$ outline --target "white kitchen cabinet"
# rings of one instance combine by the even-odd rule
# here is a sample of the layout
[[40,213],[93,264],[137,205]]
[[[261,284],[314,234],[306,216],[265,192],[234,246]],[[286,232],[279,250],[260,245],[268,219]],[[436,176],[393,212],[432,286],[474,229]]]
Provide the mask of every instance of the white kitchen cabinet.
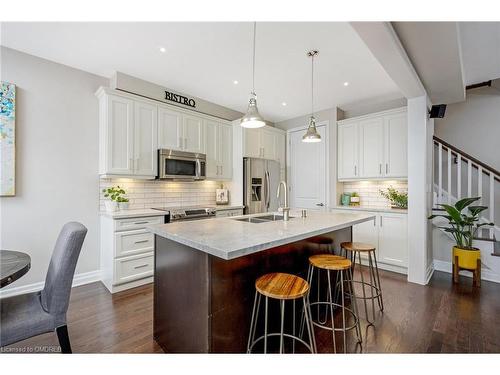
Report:
[[243,146],[244,144],[243,157],[249,157],[260,158],[278,161],[281,165],[282,169],[284,169],[286,164],[286,156],[285,152],[286,142],[286,134],[284,131],[268,126],[256,129],[244,129],[243,134]]
[[135,101],[134,106],[134,113],[135,117],[134,126],[134,175],[153,176],[157,176],[157,148],[158,150],[157,139],[158,130],[157,123],[157,106],[147,103]]
[[359,177],[358,158],[358,123],[350,123],[346,124],[338,125],[338,179],[351,179]]
[[188,152],[199,153],[204,153],[204,137],[203,120],[202,118],[190,115],[183,115],[183,135],[182,133],[183,141],[183,150]]
[[171,109],[165,106],[160,105],[158,108],[158,148],[163,149],[167,149],[182,150],[183,144],[183,127],[182,114]]
[[123,176],[139,178],[154,178],[156,174],[157,126],[157,107],[146,101],[135,100],[108,92],[104,89],[100,89],[96,94],[99,98],[100,124],[99,146],[100,158],[99,174],[106,176]]
[[[408,265],[408,240],[407,215],[403,213],[375,212],[371,212],[363,211],[363,213],[374,215],[376,219],[354,225],[352,231],[352,238],[354,242],[361,242],[373,245],[376,249],[375,251],[379,268],[406,274]],[[351,212],[354,210],[342,209],[332,209],[333,212]],[[367,260],[366,254],[360,254],[364,265]]]
[[408,263],[407,215],[398,214],[382,213],[379,217],[379,241],[378,245],[379,249],[378,256],[378,260],[383,263],[390,264],[401,267],[407,267]]
[[207,158],[206,173],[208,179],[232,179],[232,126],[209,120],[205,120],[205,151]]
[[385,177],[406,177],[408,173],[407,142],[407,119],[406,112],[386,116],[384,126],[384,158],[385,162],[383,171]]
[[104,214],[100,219],[100,263],[102,282],[110,292],[114,293],[153,282],[154,266],[154,251],[155,247],[154,236],[146,227],[150,225],[164,223],[164,216],[136,217],[117,219]]
[[359,122],[359,169],[360,175],[364,178],[378,178],[383,176],[382,166],[384,162],[383,156],[384,132],[384,119],[381,117],[371,119],[367,119]]
[[406,107],[393,110],[386,111],[340,121],[338,123],[338,180],[373,179],[407,178],[407,116]]
[[134,174],[134,120],[133,116],[134,110],[134,103],[132,100],[118,96],[110,95],[102,95],[100,99],[100,174],[129,175]]

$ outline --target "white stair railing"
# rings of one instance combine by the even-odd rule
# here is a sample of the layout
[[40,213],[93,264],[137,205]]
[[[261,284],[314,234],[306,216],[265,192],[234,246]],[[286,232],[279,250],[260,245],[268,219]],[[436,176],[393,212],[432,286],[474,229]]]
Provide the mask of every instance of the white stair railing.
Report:
[[[481,197],[477,204],[487,205],[488,209],[480,219],[494,223],[495,227],[488,228],[489,238],[494,240],[495,236],[495,230],[499,230],[500,224],[500,214],[495,215],[495,210],[500,211],[499,196],[496,197],[495,190],[500,191],[500,172],[490,167],[471,156],[435,136],[434,137],[434,160],[437,161],[437,170],[434,171],[434,207],[438,207],[439,204],[451,204],[460,199],[467,197],[477,196]],[[462,186],[466,180],[467,190],[465,195]],[[483,179],[485,179],[485,183],[483,186]],[[467,168],[463,168],[466,164]]]

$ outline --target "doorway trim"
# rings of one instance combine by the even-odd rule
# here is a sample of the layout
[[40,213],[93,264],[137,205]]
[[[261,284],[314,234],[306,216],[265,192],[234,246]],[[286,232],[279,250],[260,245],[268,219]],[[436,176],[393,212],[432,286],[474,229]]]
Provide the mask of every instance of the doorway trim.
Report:
[[[325,170],[326,174],[325,179],[325,188],[326,210],[330,210],[330,158],[330,133],[329,120],[324,120],[316,123],[316,127],[325,127],[325,139],[323,140],[325,143],[325,152],[326,156],[325,165]],[[290,175],[291,177],[291,157],[290,153],[291,149],[291,142],[290,133],[299,131],[304,132],[307,130],[308,126],[306,125],[287,130],[286,137],[286,161],[287,169],[286,178],[289,192],[291,195],[291,188],[292,190]]]

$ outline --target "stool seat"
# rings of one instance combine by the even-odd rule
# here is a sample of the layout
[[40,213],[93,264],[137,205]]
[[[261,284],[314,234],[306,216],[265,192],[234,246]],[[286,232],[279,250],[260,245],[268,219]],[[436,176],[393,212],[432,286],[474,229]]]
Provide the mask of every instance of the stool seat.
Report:
[[320,254],[314,255],[309,257],[309,262],[314,266],[321,269],[332,270],[345,270],[350,268],[352,264],[350,260],[344,257],[336,255],[328,254]]
[[270,273],[262,276],[256,280],[255,285],[257,291],[265,296],[277,299],[287,300],[300,298],[306,295],[309,289],[309,285],[306,280],[294,275],[283,273]]
[[375,251],[375,247],[372,245],[364,243],[358,242],[343,242],[340,247],[348,251],[353,251],[366,252]]
[[306,241],[310,243],[313,243],[321,245],[329,245],[333,244],[334,240],[332,238],[324,236],[315,236],[317,237],[308,238]]

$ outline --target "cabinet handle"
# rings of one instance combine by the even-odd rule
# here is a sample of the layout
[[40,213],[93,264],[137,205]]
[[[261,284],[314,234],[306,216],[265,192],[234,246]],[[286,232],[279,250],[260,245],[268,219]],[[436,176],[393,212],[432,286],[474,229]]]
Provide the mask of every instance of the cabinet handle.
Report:
[[383,224],[383,218],[384,217],[380,216],[380,225],[382,228]]
[[139,222],[134,222],[134,224],[147,224],[150,222],[146,221],[143,221]]
[[376,224],[376,216],[373,221],[373,225],[375,228]]
[[146,239],[146,240],[135,241],[135,244],[145,243],[149,241],[149,240]]
[[383,165],[379,164],[379,174],[382,175],[382,166]]
[[220,166],[220,175],[223,175],[223,166]]
[[388,174],[388,163],[386,163],[386,174]]
[[141,264],[143,265],[135,266],[134,269],[136,269],[143,268],[149,266],[149,264]]
[[354,169],[354,173],[356,177],[357,175],[357,168],[355,164]]

